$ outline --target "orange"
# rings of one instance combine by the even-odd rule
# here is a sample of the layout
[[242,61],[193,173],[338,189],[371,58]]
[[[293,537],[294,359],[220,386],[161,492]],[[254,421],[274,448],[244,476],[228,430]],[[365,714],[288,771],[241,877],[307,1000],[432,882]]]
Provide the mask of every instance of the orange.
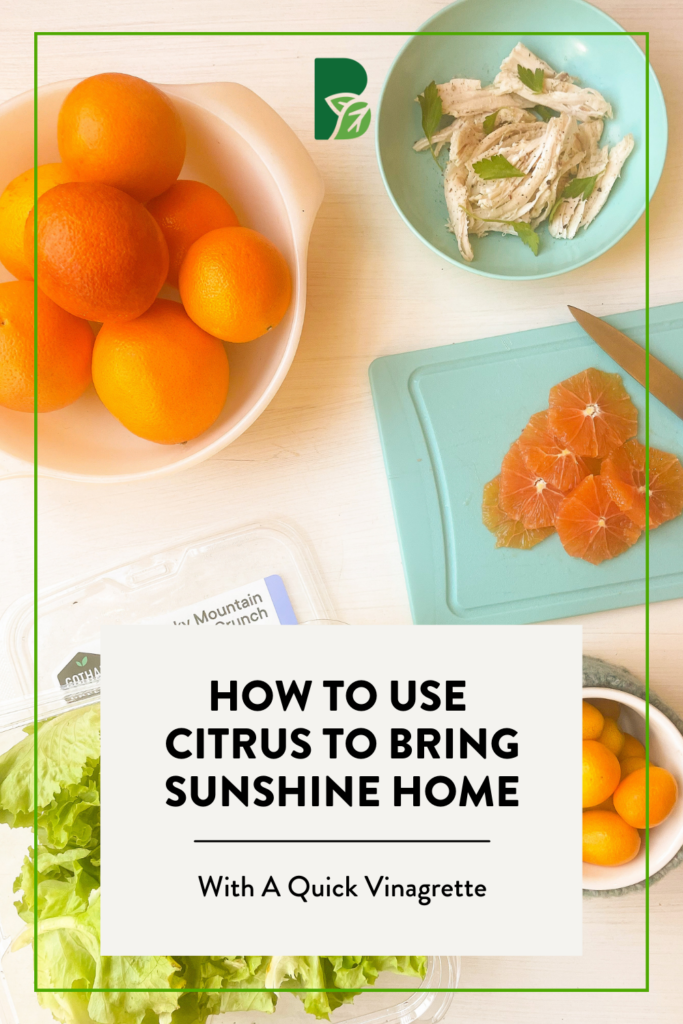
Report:
[[593,368],[589,368],[554,386],[550,391],[549,404],[549,425],[554,434],[561,439],[579,456],[603,457],[635,435],[637,428],[637,411],[623,385],[619,374],[612,374]]
[[[0,197],[0,261],[12,275],[20,279],[33,279],[33,266],[27,262],[24,251],[24,230],[27,217],[34,204],[34,169],[30,168],[11,181]],[[60,162],[42,165],[37,168],[37,187],[38,197],[56,185],[72,180],[66,168]]]
[[590,703],[599,710],[606,717],[610,717],[618,722],[622,707],[621,703],[617,701],[604,698],[591,698]]
[[524,459],[518,442],[514,442],[503,460],[501,471],[500,490],[500,505],[511,517],[520,520],[527,529],[535,529],[553,526],[556,514],[565,496],[561,491],[528,467]]
[[595,740],[583,740],[583,807],[590,807],[601,803],[605,800],[614,792],[620,781],[620,770],[619,763],[615,755],[601,743]]
[[216,228],[237,226],[239,222],[231,206],[216,190],[198,181],[184,180],[175,182],[166,192],[147,203],[147,208],[160,226],[169,250],[169,262],[168,283],[177,288],[180,267],[190,246],[203,235]]
[[[133,319],[148,309],[165,281],[168,267],[168,250],[158,224],[145,208],[126,193],[105,184],[75,182],[59,185],[43,195],[38,202],[38,281],[41,288],[58,304],[75,315],[92,321],[123,321]],[[26,222],[25,241],[27,257],[33,260],[33,213]]]
[[631,861],[639,852],[641,841],[638,831],[627,823],[617,814],[612,811],[595,809],[583,812],[583,862],[592,864],[606,866],[617,866]]
[[589,739],[594,740],[598,739],[602,731],[604,724],[604,718],[599,710],[584,700],[582,703],[583,739]]
[[555,532],[553,527],[529,530],[518,520],[514,519],[501,509],[499,502],[499,492],[500,474],[486,484],[483,491],[482,514],[482,520],[487,529],[496,535],[496,548],[503,547],[508,547],[526,550],[531,548]]
[[624,745],[624,735],[613,718],[606,716],[604,720],[603,730],[597,739],[606,746],[619,758]]
[[624,742],[619,756],[620,761],[630,757],[645,757],[645,746],[631,734],[624,733]]
[[[645,828],[646,821],[645,812],[645,792],[646,770],[644,766],[632,772],[621,781],[614,794],[615,809],[622,818],[635,828]],[[651,827],[658,825],[669,815],[677,800],[678,788],[675,778],[663,768],[650,766],[649,771],[649,823]]]
[[[603,463],[601,475],[613,500],[641,529],[645,529],[645,447],[638,441],[633,439],[614,451]],[[683,510],[683,466],[675,455],[650,447],[649,452],[649,526],[651,530],[665,522],[678,516]]]
[[[62,309],[39,290],[38,295],[38,412],[47,412],[59,409],[75,401],[90,383],[94,334],[89,324]],[[29,281],[14,281],[0,284],[0,405],[21,412],[32,412],[34,405],[34,284]]]
[[645,767],[646,759],[640,756],[628,756],[628,757],[620,759],[621,777],[623,779],[634,771]]
[[291,277],[286,261],[277,248],[260,233],[244,227],[214,229],[204,235],[190,247],[180,270],[179,287],[182,300],[189,315],[200,327],[224,341],[237,343],[248,342],[265,334],[277,326],[287,311],[291,298]]
[[602,458],[583,456],[582,460],[588,471],[588,474],[596,475],[600,475],[601,470],[601,466],[604,460]]
[[557,511],[555,525],[561,541],[568,554],[588,561],[594,565],[598,565],[623,553],[637,541],[641,531],[618,507],[611,498],[601,477],[587,476],[564,500]]
[[557,438],[549,427],[548,410],[533,414],[518,441],[519,447],[527,466],[539,476],[561,491],[565,492],[573,488],[588,474],[589,470],[583,459],[577,455],[562,441]]
[[185,158],[185,131],[175,106],[163,92],[143,79],[120,73],[103,73],[83,80],[70,91],[63,102],[58,119],[58,144],[62,160],[76,180],[107,184],[126,192],[142,203],[165,191],[178,177]]
[[191,321],[179,303],[158,298],[149,309],[137,319],[122,323],[106,323],[98,334],[93,355],[92,371],[95,388],[104,405],[133,433],[148,440],[164,444],[183,443],[203,433],[219,416],[227,397],[229,374],[227,357],[222,343],[202,330]]

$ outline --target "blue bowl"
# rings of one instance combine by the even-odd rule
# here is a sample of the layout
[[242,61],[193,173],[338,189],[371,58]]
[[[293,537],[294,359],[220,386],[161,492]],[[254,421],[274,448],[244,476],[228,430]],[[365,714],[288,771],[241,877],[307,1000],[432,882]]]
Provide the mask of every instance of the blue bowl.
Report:
[[[392,64],[382,91],[377,120],[377,150],[380,169],[390,198],[407,224],[426,245],[457,266],[493,278],[527,280],[549,277],[570,271],[594,260],[615,245],[634,225],[644,212],[646,199],[646,73],[649,77],[649,190],[652,197],[663,168],[667,144],[667,116],[662,92],[652,68],[647,69],[643,52],[636,43],[611,17],[582,0],[515,0],[459,0],[427,21],[419,31],[436,35],[413,35]],[[538,257],[515,236],[493,233],[482,239],[472,238],[475,260],[468,264],[459,253],[455,236],[446,230],[447,216],[442,175],[428,152],[416,153],[411,147],[422,134],[420,106],[414,100],[430,81],[445,82],[456,76],[480,79],[484,85],[491,82],[514,45],[521,41],[558,71],[567,71],[584,85],[598,89],[613,106],[614,118],[606,122],[602,140],[612,145],[630,131],[636,143],[605,205],[593,223],[571,240],[553,239],[544,223],[539,228],[541,242]],[[495,35],[451,35],[447,33],[491,32]]]

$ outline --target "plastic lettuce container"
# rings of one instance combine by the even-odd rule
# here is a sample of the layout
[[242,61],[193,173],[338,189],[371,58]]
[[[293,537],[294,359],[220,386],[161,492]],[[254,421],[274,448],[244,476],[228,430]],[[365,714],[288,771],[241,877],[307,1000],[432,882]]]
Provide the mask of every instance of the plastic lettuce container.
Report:
[[[258,581],[279,579],[294,620],[300,624],[336,617],[312,553],[297,532],[286,523],[252,524],[229,532],[196,538],[125,564],[40,591],[38,603],[38,667],[39,717],[47,717],[65,707],[95,699],[99,691],[98,674],[93,672],[93,659],[81,666],[77,655],[99,650],[99,630],[104,623],[124,624],[172,618],[175,612],[187,614],[187,608],[222,609],[227,603],[218,599],[240,587],[248,593],[250,585]],[[11,605],[0,621],[0,646],[5,660],[0,665],[0,731],[33,721],[33,596],[28,595]]]
[[[173,618],[178,611],[185,621],[189,608],[227,609],[227,602],[211,600],[239,589],[251,595],[259,588],[252,585],[277,577],[286,612],[278,611],[287,624],[312,624],[337,618],[312,554],[298,533],[286,523],[266,523],[191,540],[131,562],[41,591],[38,600],[38,717],[42,720],[99,700],[99,631],[102,623],[130,623]],[[29,946],[12,952],[11,943],[25,927],[14,906],[13,882],[33,837],[30,829],[10,829],[0,824],[0,1024],[48,1024],[54,1019],[50,1011],[40,1006],[33,991],[33,949]],[[332,1012],[331,1021],[358,1024],[407,1024],[419,1020],[435,1024],[446,1014],[453,993],[424,991],[430,988],[457,988],[460,966],[457,957],[430,957],[421,987],[413,992],[417,979],[386,973],[377,978],[376,987],[407,989],[406,993],[367,991]],[[0,621],[0,632],[3,661],[0,665],[0,754],[25,737],[21,727],[33,721],[33,601],[30,595],[11,606]],[[283,993],[273,1014],[243,1010],[210,1018],[214,1024],[314,1021],[296,995]]]

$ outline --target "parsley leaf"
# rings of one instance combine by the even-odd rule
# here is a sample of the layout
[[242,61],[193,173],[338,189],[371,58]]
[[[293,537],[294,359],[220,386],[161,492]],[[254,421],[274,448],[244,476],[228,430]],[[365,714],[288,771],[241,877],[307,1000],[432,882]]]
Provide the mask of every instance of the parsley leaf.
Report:
[[527,222],[510,222],[516,233],[520,238],[524,244],[530,248],[535,256],[538,256],[540,237],[531,227]]
[[541,117],[543,121],[548,122],[553,117],[559,116],[558,112],[546,106],[538,104],[530,110]]
[[531,227],[527,222],[513,222],[491,218],[478,218],[478,219],[486,223],[496,223],[507,224],[512,227],[518,236],[532,251],[535,256],[538,255],[540,239],[537,233]]
[[474,171],[484,180],[490,180],[526,176],[524,172],[512,165],[503,155],[497,154],[489,158],[478,161],[473,164]]
[[494,111],[485,118],[483,122],[483,130],[485,135],[489,134],[494,130],[497,117],[498,111]]
[[544,72],[542,68],[539,68],[534,71],[530,69],[518,64],[518,76],[521,82],[533,92],[539,94],[543,92],[544,84]]
[[575,178],[567,184],[552,208],[547,220],[551,221],[562,202],[566,198],[581,198],[586,201],[592,193],[599,175],[596,175],[584,178]]
[[432,145],[432,137],[438,129],[443,113],[441,99],[435,81],[432,81],[418,97],[422,113],[422,127],[429,144],[431,153],[434,159],[439,164]]

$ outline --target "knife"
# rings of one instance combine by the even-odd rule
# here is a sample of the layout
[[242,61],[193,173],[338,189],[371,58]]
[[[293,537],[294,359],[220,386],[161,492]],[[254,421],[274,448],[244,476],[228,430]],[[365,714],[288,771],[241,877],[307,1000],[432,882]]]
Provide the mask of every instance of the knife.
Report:
[[[646,354],[644,348],[632,339],[603,320],[569,304],[568,308],[574,318],[595,343],[605,351],[615,362],[644,387],[646,383]],[[683,420],[683,379],[650,353],[649,360],[649,392]]]

